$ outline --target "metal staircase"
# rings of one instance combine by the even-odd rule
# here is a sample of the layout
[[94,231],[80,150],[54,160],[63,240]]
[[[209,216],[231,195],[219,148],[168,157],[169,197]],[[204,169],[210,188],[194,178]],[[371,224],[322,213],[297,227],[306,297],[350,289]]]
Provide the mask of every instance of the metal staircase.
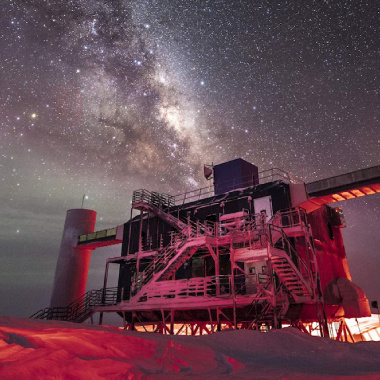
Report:
[[254,327],[257,329],[262,325],[266,325],[266,327],[269,327],[270,325],[274,326],[276,322],[277,320],[277,324],[281,313],[282,305],[278,304],[274,307],[272,303],[268,302],[266,303],[265,303],[261,311],[251,323],[251,328]]
[[152,213],[160,218],[176,229],[182,234],[191,237],[208,234],[214,227],[212,222],[208,222],[204,224],[201,223],[197,220],[192,219],[189,215],[186,216],[180,215],[180,211],[178,211],[178,218],[167,212],[167,209],[175,205],[173,196],[150,191],[143,189],[133,191],[132,204],[132,208]]
[[136,289],[135,295],[135,299],[139,301],[145,300],[147,293],[151,289],[155,287],[158,281],[164,281],[169,280],[182,265],[194,255],[198,248],[198,246],[188,246],[175,252],[172,259],[170,259],[168,265],[160,265],[157,273],[149,271],[150,273],[147,277],[143,278],[141,287]]
[[278,276],[280,280],[289,291],[291,294],[295,302],[298,303],[308,302],[312,300],[312,292],[309,285],[305,282],[303,277],[300,274],[298,270],[287,258],[278,256],[272,256],[272,266],[275,272]]
[[141,189],[133,192],[132,201],[132,208],[148,212],[151,212],[162,219],[182,233],[186,235],[190,233],[188,224],[185,223],[179,219],[168,213],[164,210],[174,205],[174,198],[171,196],[166,194],[162,194],[155,192],[151,192],[145,189]]
[[55,320],[67,321],[81,323],[90,317],[94,312],[94,307],[99,306],[109,306],[117,304],[117,292],[118,288],[104,288],[106,289],[93,290],[89,291],[79,298],[67,306],[63,307],[57,307],[47,308],[40,310],[31,316],[30,318],[36,319]]
[[[253,237],[252,232],[258,229],[266,236],[264,240],[267,245],[268,253],[273,271],[291,296],[293,303],[311,302],[315,294],[313,287],[313,273],[305,262],[293,247],[287,235],[284,231],[287,228],[292,228],[305,225],[300,210],[294,210],[286,213],[286,217],[280,213],[274,217],[273,221],[281,222],[282,227],[277,226],[270,222],[266,225],[265,229],[252,218],[252,223],[245,223],[242,231],[238,230],[231,232],[232,241],[241,241],[243,233]],[[149,290],[148,285],[160,281],[170,280],[177,270],[194,255],[198,248],[206,244],[204,240],[198,238],[206,236],[210,228],[198,222],[187,223],[187,235],[179,234],[176,239],[158,254],[145,269],[135,282],[131,293],[138,299]],[[143,194],[146,191],[139,191],[135,198],[147,202],[151,198]],[[177,219],[171,215],[171,219]],[[255,249],[251,243],[251,248]]]
[[[195,294],[208,302],[208,308],[217,305],[236,305],[236,299],[240,302],[239,307],[246,306],[245,318],[250,327],[271,326],[277,328],[285,317],[290,305],[321,302],[321,294],[314,248],[305,213],[300,208],[279,212],[268,222],[262,220],[259,214],[251,215],[245,214],[236,218],[235,225],[209,222],[201,223],[197,220],[192,220],[189,214],[177,210],[177,217],[172,215],[175,202],[174,196],[152,192],[143,189],[133,192],[132,207],[141,211],[141,224],[143,212],[152,213],[176,229],[171,235],[171,242],[154,256],[150,253],[150,262],[143,271],[139,271],[139,258],[137,254],[136,266],[137,274],[132,284],[131,297],[128,301],[121,300],[120,307],[134,312],[155,303],[153,310],[157,310],[169,300],[172,308],[174,297],[187,301],[192,298],[194,305],[199,305],[199,300],[194,300]],[[37,319],[51,319],[76,322],[83,322],[105,306],[117,305],[118,288],[108,288],[88,292],[66,307],[44,308],[30,317]],[[225,256],[230,253],[232,273],[226,276],[229,291],[220,293],[221,281],[224,277],[220,273],[212,278],[197,277],[189,280],[178,280],[172,281],[177,270],[199,250],[206,255],[212,253],[211,246],[222,247]],[[247,251],[250,260],[264,261],[269,269],[265,283],[238,268],[235,262],[242,261]],[[290,239],[294,237],[305,239],[306,251],[301,258]],[[246,292],[247,284],[246,279],[255,278],[257,291]],[[240,270],[243,281],[237,282],[236,270]],[[219,256],[213,255],[214,261],[219,260]],[[187,291],[193,286],[196,291]],[[242,290],[237,292],[239,283]],[[187,281],[185,289],[182,281]],[[323,322],[323,316],[318,318]]]
[[199,242],[193,240],[186,237],[173,245],[169,245],[161,251],[161,253],[154,258],[148,266],[142,273],[142,277],[140,282],[136,283],[136,287],[132,290],[132,294],[136,295],[139,290],[151,282],[168,280],[181,266],[185,262],[190,259],[197,250],[199,246]]
[[158,281],[166,281],[170,279],[180,267],[194,255],[198,249],[206,245],[205,234],[193,237],[187,237],[185,236],[164,248],[149,264],[142,273],[139,280],[134,283],[132,287],[132,295],[139,299],[140,296],[140,290],[146,290],[149,284],[153,284]]
[[290,243],[289,239],[282,228],[270,224],[268,225],[269,233],[269,248],[269,256],[271,260],[271,264],[274,271],[280,280],[293,297],[295,303],[311,302],[313,298],[312,279],[312,273],[307,265]]
[[[280,284],[277,288],[267,293],[268,298],[264,299],[260,297],[264,295],[265,288],[258,293],[258,297],[251,304],[251,306],[247,314],[248,318],[251,314],[254,309],[255,311],[255,317],[249,324],[249,329],[258,329],[264,324],[267,328],[270,326],[279,326],[282,320],[285,316],[289,308],[290,304],[287,291],[283,284]],[[269,280],[265,287],[267,288],[272,281]]]

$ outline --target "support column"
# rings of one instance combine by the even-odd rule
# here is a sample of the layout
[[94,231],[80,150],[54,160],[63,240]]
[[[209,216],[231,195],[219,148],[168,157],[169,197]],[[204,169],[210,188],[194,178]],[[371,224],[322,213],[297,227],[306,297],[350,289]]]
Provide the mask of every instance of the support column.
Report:
[[137,251],[141,252],[142,250],[142,237],[143,221],[143,210],[140,210],[140,218],[139,235],[139,250]]
[[105,292],[106,292],[108,276],[109,263],[107,260],[106,265],[104,279],[103,288],[102,301],[104,304],[105,300]]
[[125,311],[122,312],[123,318],[123,327],[125,331],[126,329],[126,324]]
[[235,283],[235,268],[234,251],[231,243],[230,251],[231,271],[231,292],[233,299],[233,321],[235,330],[237,329],[237,325],[236,306],[236,302]]
[[127,255],[131,254],[130,253],[131,237],[132,222],[133,212],[133,208],[131,208],[130,218],[129,223],[129,227],[128,244]]
[[174,309],[171,309],[170,312],[170,334],[173,335],[174,335],[174,313],[175,313]]
[[135,312],[132,312],[132,318],[130,326],[131,326],[130,329],[131,331],[135,331],[135,324],[136,316]]
[[[267,249],[268,260],[267,261],[267,269],[270,277],[271,297],[270,303],[272,307],[273,313],[273,328],[276,329],[278,328],[278,322],[276,306],[276,289],[274,271],[272,264],[271,256],[271,252],[270,245],[272,240],[271,231],[270,227],[266,226],[266,232],[269,238]],[[268,330],[269,328],[269,320],[268,322]]]
[[217,245],[216,250],[216,255],[211,245],[207,244],[207,247],[214,261],[215,268],[216,288],[216,295],[220,295],[220,274],[219,255],[219,248]]

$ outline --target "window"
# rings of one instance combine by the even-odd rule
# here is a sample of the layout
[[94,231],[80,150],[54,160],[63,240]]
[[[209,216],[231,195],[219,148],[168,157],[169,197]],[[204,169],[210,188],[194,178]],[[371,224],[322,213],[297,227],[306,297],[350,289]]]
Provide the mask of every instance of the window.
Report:
[[249,269],[249,273],[252,274],[256,274],[256,268],[254,267],[250,267]]
[[262,273],[267,273],[267,266],[262,266]]

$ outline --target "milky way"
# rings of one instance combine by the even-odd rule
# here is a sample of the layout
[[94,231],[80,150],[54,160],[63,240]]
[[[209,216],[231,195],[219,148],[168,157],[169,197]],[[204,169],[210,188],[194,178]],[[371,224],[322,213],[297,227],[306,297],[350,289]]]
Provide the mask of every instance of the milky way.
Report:
[[[1,306],[5,313],[26,314],[47,304],[66,210],[80,206],[84,194],[88,195],[85,206],[98,211],[98,229],[123,223],[128,217],[132,190],[142,187],[175,194],[189,188],[203,187],[202,164],[218,163],[240,156],[264,169],[280,167],[309,181],[380,164],[380,77],[380,6],[370,1],[182,1],[18,0],[9,0],[0,5],[0,166],[1,286],[9,296]],[[380,282],[371,283],[380,261],[376,255],[379,245],[380,197],[374,196],[343,204],[349,226],[345,232],[353,277],[373,298],[380,297]],[[90,279],[91,285],[100,286],[105,257],[118,255],[117,251],[94,253]],[[31,299],[23,309],[13,300],[21,294],[21,299]]]

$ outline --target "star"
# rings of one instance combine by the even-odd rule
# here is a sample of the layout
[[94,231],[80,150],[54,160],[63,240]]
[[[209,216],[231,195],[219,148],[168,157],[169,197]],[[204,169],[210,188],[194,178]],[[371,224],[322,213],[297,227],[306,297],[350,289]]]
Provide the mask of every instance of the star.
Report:
[[[4,246],[20,267],[20,274],[8,283],[0,283],[2,287],[18,287],[17,278],[30,279],[30,273],[41,273],[41,262],[45,263],[36,299],[41,299],[54,272],[57,250],[67,209],[80,207],[84,193],[92,196],[86,203],[99,213],[97,228],[104,229],[127,221],[132,190],[143,188],[175,194],[203,185],[202,164],[211,162],[218,163],[242,156],[263,170],[278,167],[295,174],[307,182],[379,164],[380,136],[380,106],[378,99],[380,85],[378,45],[380,4],[361,0],[350,2],[266,2],[264,6],[252,1],[180,2],[75,0],[67,2],[3,1],[0,34],[0,86],[0,170],[2,179],[0,220],[5,220],[9,229],[3,229]],[[372,298],[377,296],[368,280],[377,278],[373,253],[380,243],[376,228],[380,224],[378,196],[370,196],[367,204],[357,199],[344,204],[348,225],[345,240],[352,274]],[[16,230],[22,231],[17,240],[13,238]],[[24,295],[29,284],[23,283]]]

